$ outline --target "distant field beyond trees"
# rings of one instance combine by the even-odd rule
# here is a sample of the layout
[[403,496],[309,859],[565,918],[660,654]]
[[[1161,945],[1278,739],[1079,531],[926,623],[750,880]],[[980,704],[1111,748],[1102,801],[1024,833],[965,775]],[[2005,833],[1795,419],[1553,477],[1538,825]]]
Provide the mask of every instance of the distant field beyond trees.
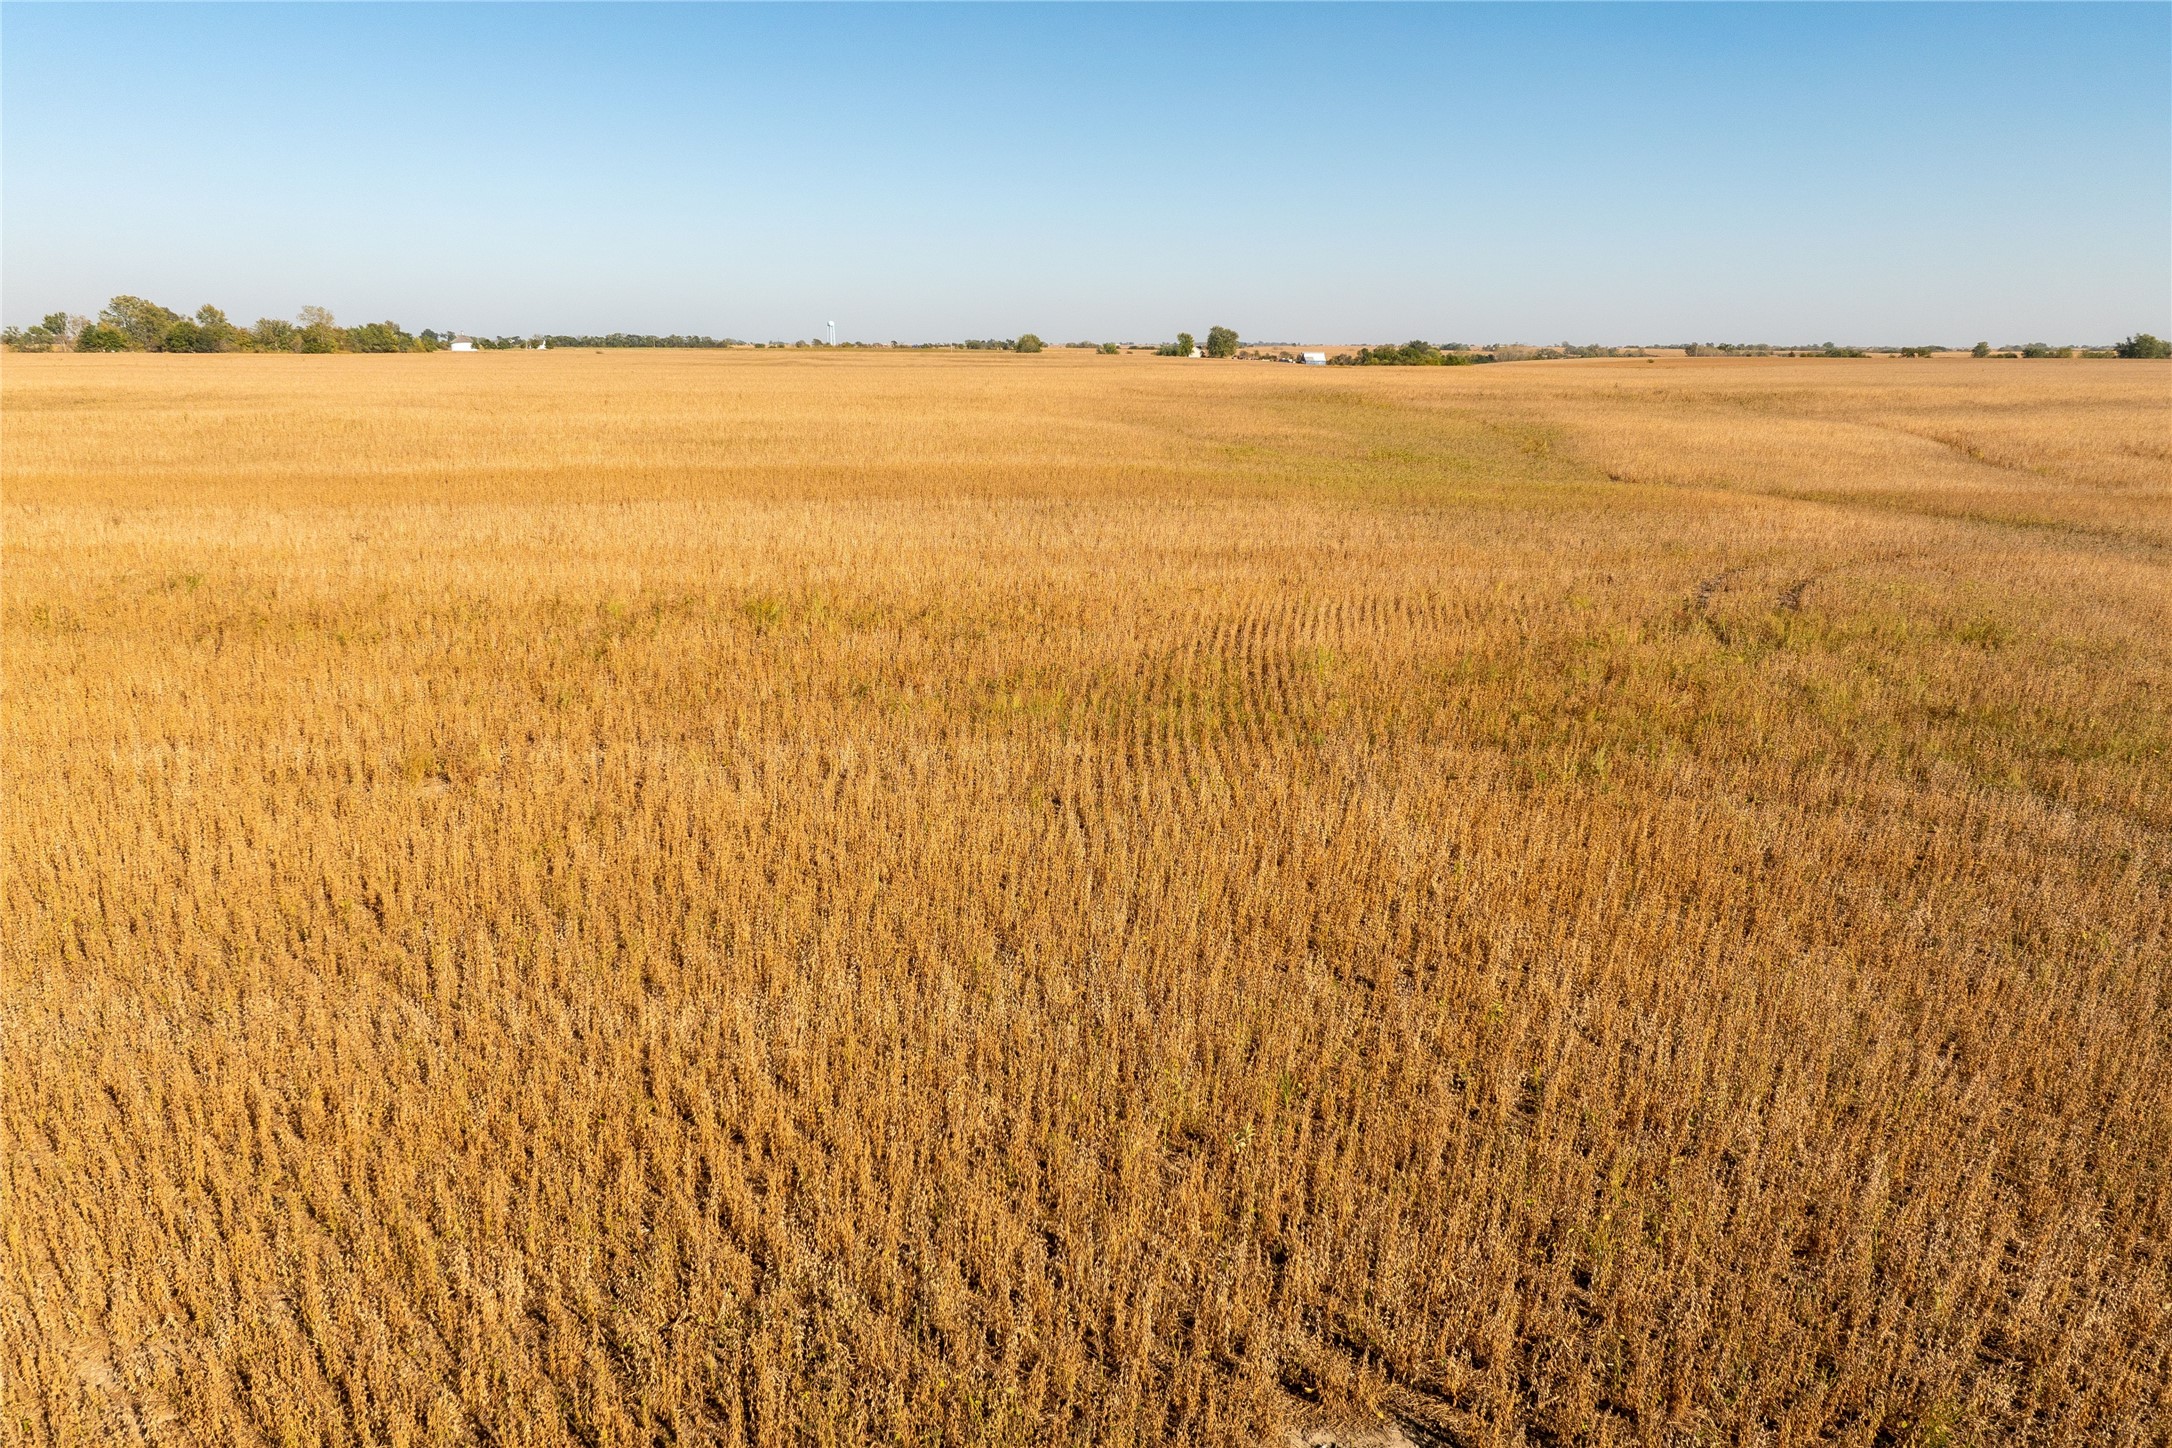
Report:
[[[0,1439],[28,1444],[1263,1444],[1394,1420],[1425,1444],[2163,1444],[2172,1425],[2172,366],[1594,358],[1563,366],[1217,367],[1054,347],[1041,354],[854,352],[802,367],[768,352],[291,358],[203,368],[153,356],[10,357],[0,379],[5,530],[0,1113]],[[281,351],[407,344],[309,315],[250,338]],[[122,345],[196,345],[225,321],[113,310]]]

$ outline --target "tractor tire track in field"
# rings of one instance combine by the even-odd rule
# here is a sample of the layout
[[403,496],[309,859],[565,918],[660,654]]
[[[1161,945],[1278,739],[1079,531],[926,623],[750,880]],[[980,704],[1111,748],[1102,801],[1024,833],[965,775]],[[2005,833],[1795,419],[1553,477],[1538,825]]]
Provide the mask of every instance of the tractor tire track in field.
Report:
[[1732,580],[1743,571],[1742,566],[1732,566],[1700,581],[1693,591],[1692,613],[1721,644],[1732,642],[1730,632],[1711,612],[1712,600],[1727,587]]
[[1742,566],[1732,566],[1699,582],[1694,589],[1695,608],[1701,615],[1707,612],[1713,597],[1725,589],[1729,582],[1743,571]]

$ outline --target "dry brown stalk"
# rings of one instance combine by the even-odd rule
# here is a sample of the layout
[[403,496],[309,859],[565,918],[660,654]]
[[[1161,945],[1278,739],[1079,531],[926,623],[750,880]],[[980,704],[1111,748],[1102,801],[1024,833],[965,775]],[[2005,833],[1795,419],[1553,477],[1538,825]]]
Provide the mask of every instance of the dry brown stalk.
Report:
[[1594,362],[1394,371],[1077,357],[557,353],[408,357],[10,357],[5,374],[4,1027],[0,1441],[46,1444],[1244,1443],[1386,1412],[1424,1442],[2159,1443],[2172,1428],[2172,789],[2172,369],[2152,363]]

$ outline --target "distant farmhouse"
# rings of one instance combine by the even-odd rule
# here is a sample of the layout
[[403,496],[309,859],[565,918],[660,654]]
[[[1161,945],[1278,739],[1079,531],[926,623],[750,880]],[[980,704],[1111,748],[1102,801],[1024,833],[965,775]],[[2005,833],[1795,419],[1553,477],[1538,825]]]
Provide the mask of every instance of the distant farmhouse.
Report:
[[472,339],[467,334],[456,334],[450,345],[450,350],[458,352],[471,352],[476,350]]

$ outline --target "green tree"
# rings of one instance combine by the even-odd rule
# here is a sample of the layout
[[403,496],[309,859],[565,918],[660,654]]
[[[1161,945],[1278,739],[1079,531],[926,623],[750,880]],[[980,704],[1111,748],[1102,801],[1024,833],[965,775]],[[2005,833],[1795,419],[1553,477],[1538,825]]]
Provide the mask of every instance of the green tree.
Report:
[[1098,351],[1105,355],[1118,355],[1121,351],[1119,344],[1112,342],[1107,342],[1100,345]]
[[1977,358],[1986,358],[1990,356],[1991,348],[1987,342],[1979,341],[1971,350],[1973,356]]
[[388,353],[414,350],[415,339],[400,329],[395,322],[387,320],[346,329],[345,340],[349,350],[365,353]]
[[1334,359],[1335,363],[1344,365],[1429,366],[1447,365],[1448,359],[1437,347],[1421,339],[1414,339],[1400,347],[1391,345],[1374,348],[1361,348],[1354,354],[1343,354]]
[[88,353],[103,353],[122,352],[130,350],[130,337],[120,328],[102,323],[86,325],[78,334],[75,343],[76,350]]
[[1038,353],[1044,350],[1044,342],[1035,334],[1028,332],[1018,336],[1014,345],[1014,350],[1023,353]]
[[194,319],[196,326],[209,337],[214,345],[208,350],[225,351],[234,350],[242,336],[241,330],[233,325],[222,310],[207,303],[198,309]]
[[126,339],[129,350],[159,350],[163,345],[166,332],[181,319],[178,314],[140,297],[122,295],[111,298],[98,320],[106,326],[118,330]]
[[297,351],[314,354],[325,354],[339,351],[344,339],[332,313],[321,307],[302,307],[297,319],[298,335]]
[[301,333],[294,323],[282,319],[260,318],[249,331],[248,335],[252,346],[257,350],[280,352],[298,351]]
[[161,350],[170,353],[188,353],[211,352],[218,350],[216,338],[193,321],[182,319],[168,327],[161,342]]
[[1209,357],[1228,358],[1236,356],[1239,344],[1238,334],[1232,329],[1222,326],[1213,326],[1208,333],[1205,351]]
[[28,328],[9,327],[0,333],[0,339],[9,349],[26,352],[49,352],[66,346],[82,328],[82,318],[71,318],[65,311],[45,315],[40,322]]
[[1175,342],[1156,349],[1158,355],[1168,356],[1189,357],[1195,349],[1196,345],[1193,336],[1187,332],[1180,332]]
[[2147,333],[2137,333],[2115,345],[2115,351],[2119,357],[2133,359],[2160,359],[2172,357],[2172,343]]
[[199,310],[194,320],[180,319],[167,328],[160,349],[172,353],[212,353],[232,350],[238,333],[220,310],[207,304]]

